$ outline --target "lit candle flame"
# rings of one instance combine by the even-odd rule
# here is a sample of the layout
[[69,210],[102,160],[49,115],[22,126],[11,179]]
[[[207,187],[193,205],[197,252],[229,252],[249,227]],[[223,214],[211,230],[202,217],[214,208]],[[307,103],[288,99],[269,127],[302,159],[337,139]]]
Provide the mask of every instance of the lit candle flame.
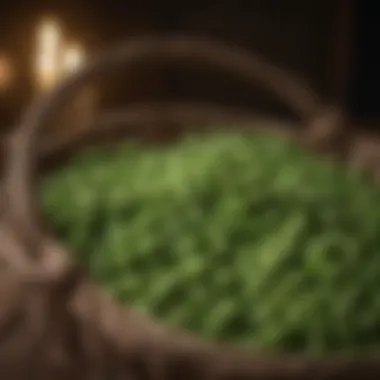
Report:
[[48,90],[62,79],[80,68],[85,62],[85,54],[81,46],[77,44],[66,44],[58,24],[52,20],[44,20],[39,26],[37,30],[37,43],[35,55],[35,79],[39,91],[44,91]]
[[58,24],[51,20],[47,20],[42,23],[37,31],[36,63],[36,79],[38,87],[42,90],[47,90],[57,82],[59,75],[59,54],[61,42],[61,32]]

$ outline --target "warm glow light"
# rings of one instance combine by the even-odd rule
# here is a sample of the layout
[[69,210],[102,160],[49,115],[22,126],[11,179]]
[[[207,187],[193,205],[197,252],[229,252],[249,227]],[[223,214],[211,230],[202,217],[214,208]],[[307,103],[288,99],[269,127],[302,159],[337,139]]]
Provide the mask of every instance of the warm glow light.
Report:
[[85,62],[85,54],[83,49],[77,44],[67,44],[58,24],[52,20],[44,20],[39,26],[37,30],[37,36],[35,56],[35,77],[37,88],[39,92],[48,90],[63,78],[80,68]]
[[51,20],[47,20],[42,22],[37,31],[37,38],[35,70],[37,85],[41,91],[48,89],[55,84],[59,77],[59,70],[60,72],[59,63],[60,58],[59,56],[61,41],[61,32],[58,24]]
[[63,53],[61,70],[63,75],[67,75],[73,73],[83,65],[85,61],[85,55],[83,50],[80,46],[76,45],[70,45],[68,46],[67,46]]

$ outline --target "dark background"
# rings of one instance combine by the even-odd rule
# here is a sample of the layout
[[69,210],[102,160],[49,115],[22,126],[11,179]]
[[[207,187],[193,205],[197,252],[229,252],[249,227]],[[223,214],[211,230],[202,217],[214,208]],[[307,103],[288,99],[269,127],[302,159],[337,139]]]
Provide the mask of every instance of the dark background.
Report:
[[353,43],[355,47],[355,64],[353,68],[353,77],[350,89],[349,105],[354,115],[365,118],[378,118],[380,115],[380,99],[379,95],[380,83],[380,56],[378,46],[380,34],[380,2],[373,0],[365,0],[363,1],[357,1],[356,7],[355,18],[356,30],[354,34]]
[[[134,35],[184,31],[188,33],[214,36],[256,50],[300,75],[311,83],[316,90],[328,99],[338,96],[334,80],[347,70],[347,78],[343,75],[341,81],[345,81],[343,99],[353,117],[366,120],[379,118],[380,114],[378,90],[380,83],[378,48],[380,4],[377,0],[344,1],[304,0],[228,1],[176,1],[80,0],[53,1],[41,0],[14,0],[0,5],[0,49],[12,54],[19,74],[15,92],[2,102],[3,114],[7,114],[10,119],[30,99],[31,93],[28,65],[30,66],[33,30],[37,19],[46,14],[53,14],[66,25],[66,30],[95,52]],[[212,80],[212,73],[192,74],[190,70],[185,76],[181,70],[167,75],[164,70],[157,69],[157,73],[148,76],[144,75],[133,83],[134,74],[129,80],[128,97],[133,99],[146,98],[151,94],[195,97],[245,105],[249,105],[257,100],[257,96],[235,88],[234,84],[220,83],[220,77]],[[343,32],[344,36],[340,41],[335,41],[336,15],[345,5],[352,4],[350,19]],[[333,52],[343,44],[348,44],[350,53],[332,61]],[[153,78],[157,81],[152,86]]]

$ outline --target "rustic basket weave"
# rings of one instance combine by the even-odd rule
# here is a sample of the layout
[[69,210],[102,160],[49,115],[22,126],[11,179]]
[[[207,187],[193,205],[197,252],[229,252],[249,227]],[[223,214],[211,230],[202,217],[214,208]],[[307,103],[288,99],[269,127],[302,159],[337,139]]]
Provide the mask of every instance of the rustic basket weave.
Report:
[[313,92],[291,76],[261,58],[236,48],[210,41],[191,39],[184,37],[138,39],[105,54],[31,106],[8,141],[1,206],[0,235],[0,257],[4,263],[0,293],[0,378],[18,379],[182,379],[380,379],[380,356],[356,358],[340,357],[311,358],[248,352],[203,341],[184,332],[172,330],[151,319],[121,306],[101,292],[44,225],[38,209],[34,189],[40,161],[57,162],[90,142],[118,141],[127,127],[150,123],[163,125],[167,122],[177,125],[211,124],[219,119],[236,121],[240,115],[209,106],[189,104],[161,104],[136,106],[98,117],[97,123],[64,140],[41,146],[38,137],[40,131],[81,85],[107,71],[142,62],[170,61],[192,63],[203,63],[237,76],[249,83],[270,92],[289,107],[300,118],[300,124],[281,132],[317,149],[326,139],[330,140],[340,122],[340,114],[332,107],[325,107]]

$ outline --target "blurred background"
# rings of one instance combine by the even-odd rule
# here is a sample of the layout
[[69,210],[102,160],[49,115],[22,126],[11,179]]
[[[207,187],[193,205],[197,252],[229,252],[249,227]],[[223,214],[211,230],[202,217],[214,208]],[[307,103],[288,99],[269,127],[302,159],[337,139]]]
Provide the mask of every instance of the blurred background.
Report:
[[[295,73],[327,100],[333,100],[345,105],[352,119],[361,125],[370,125],[374,129],[379,113],[377,90],[380,84],[379,63],[376,46],[380,26],[378,20],[380,5],[376,0],[312,0],[308,1],[296,0],[283,1],[275,0],[184,1],[178,2],[143,0],[135,1],[75,0],[57,1],[37,0],[32,2],[23,0],[2,3],[0,16],[3,29],[0,38],[0,61],[1,119],[3,125],[9,125],[37,92],[34,66],[37,53],[36,38],[41,23],[48,18],[59,24],[66,38],[79,46],[88,57],[104,48],[137,35],[180,32],[184,34],[210,36],[259,52],[278,65]],[[274,113],[285,114],[285,110],[270,99],[266,99],[261,92],[255,93],[240,84],[203,69],[194,70],[169,69],[165,67],[141,67],[132,73],[126,73],[101,91],[99,102],[103,104],[154,99],[187,97],[187,99],[208,100],[221,104],[226,103],[249,109],[269,110]]]

